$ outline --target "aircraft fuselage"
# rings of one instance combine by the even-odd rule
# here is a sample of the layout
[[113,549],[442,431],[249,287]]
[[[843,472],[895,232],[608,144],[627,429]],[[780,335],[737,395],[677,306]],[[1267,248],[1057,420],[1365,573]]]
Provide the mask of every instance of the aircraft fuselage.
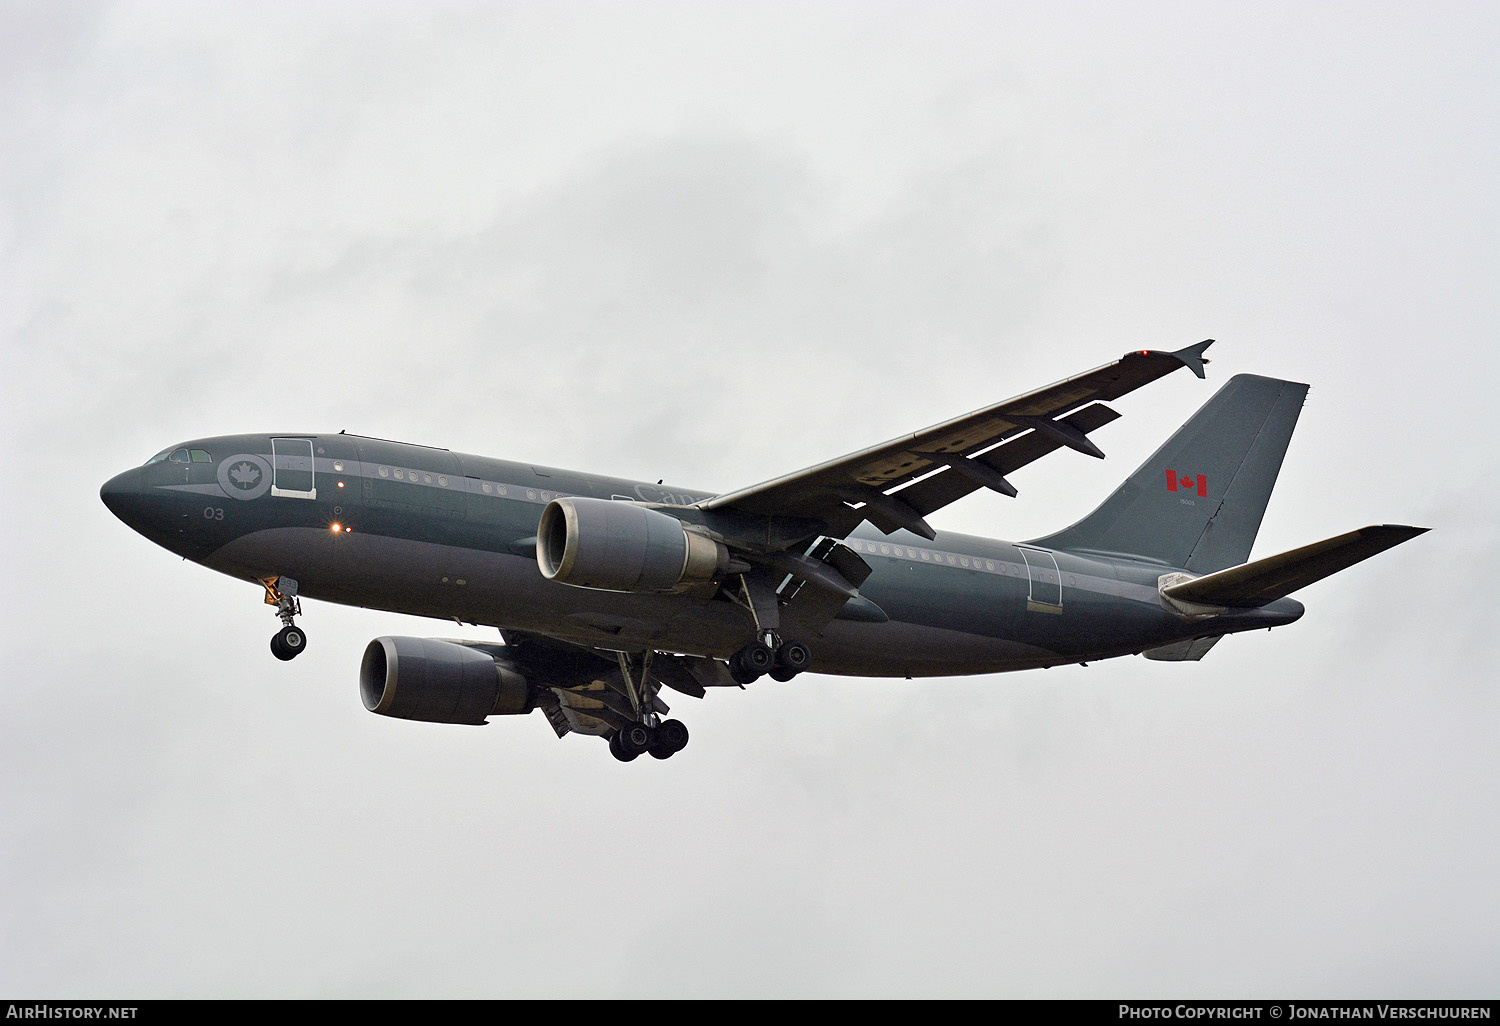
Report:
[[[250,582],[292,577],[307,598],[539,634],[593,648],[664,651],[726,659],[755,629],[747,610],[708,586],[668,595],[585,590],[545,579],[534,553],[539,517],[550,500],[565,495],[663,505],[686,522],[702,522],[692,504],[711,497],[710,492],[579,473],[346,434],[227,435],[193,441],[108,481],[101,493],[112,512],[149,539],[204,566]],[[902,530],[886,536],[866,523],[845,540],[873,570],[858,590],[861,599],[811,635],[814,672],[871,676],[931,676],[984,673],[1091,660],[1157,648],[1204,634],[1203,626],[1162,603],[1157,581],[1177,568],[1106,553],[1070,552],[946,532],[930,540]],[[1265,606],[1214,617],[1211,634],[1288,624],[1302,614],[1301,603],[1285,597]],[[796,635],[795,619],[782,628]]]

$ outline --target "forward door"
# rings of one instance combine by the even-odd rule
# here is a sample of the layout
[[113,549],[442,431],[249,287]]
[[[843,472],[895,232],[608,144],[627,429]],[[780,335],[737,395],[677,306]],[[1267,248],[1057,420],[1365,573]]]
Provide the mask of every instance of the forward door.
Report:
[[301,438],[272,438],[273,467],[272,496],[306,499],[316,499],[314,471],[313,442],[309,439]]

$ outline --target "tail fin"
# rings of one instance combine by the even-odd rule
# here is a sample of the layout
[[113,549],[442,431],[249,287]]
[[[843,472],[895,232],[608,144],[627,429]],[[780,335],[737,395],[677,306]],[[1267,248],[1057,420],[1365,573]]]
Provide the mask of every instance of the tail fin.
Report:
[[1046,548],[1108,552],[1142,557],[1204,575],[1247,560],[1309,386],[1255,375],[1236,375],[1093,513],[1066,529],[1032,543]]

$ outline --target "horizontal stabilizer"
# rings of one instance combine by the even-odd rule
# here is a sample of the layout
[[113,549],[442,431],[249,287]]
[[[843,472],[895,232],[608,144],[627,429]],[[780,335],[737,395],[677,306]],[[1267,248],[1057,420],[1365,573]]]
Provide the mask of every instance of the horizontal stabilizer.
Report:
[[1173,600],[1207,606],[1238,608],[1262,606],[1425,532],[1427,528],[1393,525],[1375,525],[1164,588],[1162,594]]

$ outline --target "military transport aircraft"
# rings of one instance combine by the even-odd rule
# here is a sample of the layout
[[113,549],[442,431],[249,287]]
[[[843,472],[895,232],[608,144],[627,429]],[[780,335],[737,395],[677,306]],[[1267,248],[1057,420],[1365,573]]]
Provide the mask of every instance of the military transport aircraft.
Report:
[[1161,660],[1198,660],[1225,634],[1292,623],[1304,608],[1288,594],[1426,530],[1380,524],[1246,564],[1308,386],[1249,374],[1234,377],[1090,516],[1050,536],[1015,543],[935,531],[925,517],[980,488],[1015,497],[1008,475],[1061,447],[1103,458],[1088,434],[1120,416],[1106,404],[1182,366],[1203,378],[1209,340],[1174,352],[1143,351],[1007,401],[799,472],[723,494],[596,476],[348,434],[258,434],[203,438],[170,448],[105,483],[100,496],[114,514],[145,537],[204,566],[260,585],[284,626],[270,644],[283,661],[303,651],[307,637],[296,623],[302,597],[498,627],[499,643],[381,636],[367,645],[358,675],[364,705],[383,716],[480,725],[490,716],[541,710],[559,737],[571,731],[605,737],[615,758],[668,757],[686,746],[688,729],[667,714],[662,687],[702,698],[708,687],[746,685],[765,674],[784,682],[803,672],[894,677],[983,674],[1138,654]]

